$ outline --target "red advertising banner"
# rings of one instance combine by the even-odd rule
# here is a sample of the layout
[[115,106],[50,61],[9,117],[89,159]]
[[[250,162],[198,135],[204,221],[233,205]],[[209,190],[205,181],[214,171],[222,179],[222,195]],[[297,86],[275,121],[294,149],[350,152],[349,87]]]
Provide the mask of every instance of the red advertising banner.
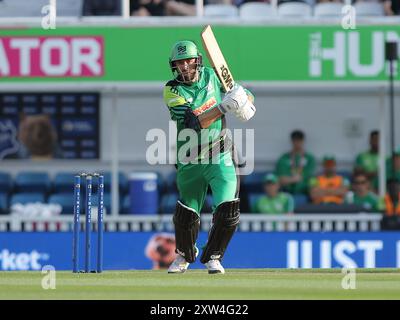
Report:
[[9,37],[0,37],[0,77],[101,77],[104,73],[104,41],[102,36],[60,36],[46,37],[48,36],[26,37],[11,36]]

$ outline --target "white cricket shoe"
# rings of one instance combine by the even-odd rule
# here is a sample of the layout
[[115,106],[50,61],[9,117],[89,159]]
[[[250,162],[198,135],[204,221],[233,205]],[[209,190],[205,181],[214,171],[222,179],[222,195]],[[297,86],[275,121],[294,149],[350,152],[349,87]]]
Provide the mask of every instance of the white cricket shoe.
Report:
[[175,259],[169,267],[168,269],[168,273],[184,273],[187,269],[189,265],[189,264],[185,259],[184,257],[178,254],[177,255]]
[[211,260],[210,260],[204,265],[207,267],[209,275],[210,274],[215,274],[219,273],[224,274],[225,272],[225,271],[219,260],[213,259]]
[[[175,259],[169,267],[168,269],[168,273],[184,273],[188,268],[190,263],[186,261],[184,257],[179,254],[178,253]],[[196,258],[198,255],[199,251],[196,247]]]

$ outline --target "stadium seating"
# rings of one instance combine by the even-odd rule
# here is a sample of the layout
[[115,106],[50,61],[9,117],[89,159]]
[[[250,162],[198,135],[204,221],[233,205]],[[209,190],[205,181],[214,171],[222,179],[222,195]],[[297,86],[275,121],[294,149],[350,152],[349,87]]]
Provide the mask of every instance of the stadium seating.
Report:
[[311,17],[312,15],[312,8],[309,4],[300,2],[285,2],[287,3],[283,3],[278,6],[278,12],[279,16],[284,17]]
[[239,14],[238,9],[237,7],[233,5],[223,4],[211,4],[209,5],[205,5],[204,8],[204,16],[209,17],[237,17]]
[[8,205],[8,198],[7,194],[3,193],[0,193],[0,214],[5,214],[7,213]]
[[16,193],[11,196],[10,205],[11,206],[15,204],[22,204],[24,205],[30,203],[37,203],[35,202],[45,203],[45,198],[44,194],[40,193]]
[[384,9],[382,4],[378,2],[357,2],[353,5],[356,11],[357,16],[366,16],[370,17],[377,16],[384,16],[385,14]]
[[322,204],[318,205],[312,204],[306,204],[296,207],[295,209],[295,213],[301,214],[300,213],[310,214],[317,213],[315,214],[324,213],[338,214],[359,213],[368,211],[361,205],[347,204],[340,204],[342,205],[334,204]]
[[174,212],[178,198],[178,194],[176,193],[170,193],[165,195],[164,195],[161,200],[160,208],[160,212],[165,214],[169,214]]
[[59,16],[78,17],[82,15],[83,7],[83,0],[63,0],[61,1],[57,1],[57,16]]
[[253,194],[249,194],[248,198],[250,211],[253,212],[255,211],[255,207],[257,202],[263,195],[263,193],[251,193]]
[[50,189],[51,185],[50,178],[47,172],[20,172],[15,179],[15,185],[16,191],[22,193],[22,192],[43,193],[47,193]]
[[298,206],[299,207],[308,203],[309,201],[308,197],[306,195],[302,194],[295,194],[293,195],[295,210]]
[[342,3],[338,3],[332,2],[334,3],[319,3],[315,5],[314,10],[314,16],[317,17],[342,17],[342,11],[343,5]]
[[61,205],[62,209],[61,215],[62,214],[73,214],[73,209],[74,203],[73,194],[71,193],[64,193],[60,194],[54,194],[50,196],[49,195],[48,203],[51,204],[57,204]]
[[0,172],[0,193],[10,193],[12,190],[13,183],[12,182],[12,178],[10,174],[4,172]]
[[263,180],[267,172],[263,171],[256,171],[251,174],[243,177],[243,181],[242,185],[244,190],[250,193],[258,192],[259,193],[263,192]]
[[43,7],[49,4],[49,0],[31,0],[27,1],[25,0],[3,0],[0,9],[0,17],[41,17],[42,15],[41,11]]
[[[124,194],[127,192],[128,188],[128,181],[124,173],[120,172],[118,176],[119,189],[120,193]],[[111,172],[105,172],[104,175],[104,189],[106,193],[110,192],[111,190],[112,175]]]
[[249,20],[273,17],[277,15],[277,13],[276,9],[269,4],[265,3],[252,2],[248,2],[241,5],[239,9],[239,16],[244,19]]
[[70,172],[60,172],[55,175],[53,182],[53,186],[55,194],[56,193],[72,193],[74,185],[74,173]]

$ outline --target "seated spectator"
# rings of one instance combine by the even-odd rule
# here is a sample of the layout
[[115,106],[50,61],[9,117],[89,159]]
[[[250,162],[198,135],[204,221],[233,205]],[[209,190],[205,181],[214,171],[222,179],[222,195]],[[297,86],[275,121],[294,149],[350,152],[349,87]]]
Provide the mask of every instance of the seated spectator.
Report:
[[121,7],[121,1],[109,0],[84,0],[83,7],[83,16],[117,16],[122,14]]
[[353,177],[353,184],[352,182],[353,191],[348,192],[346,196],[346,203],[351,204],[359,205],[363,206],[366,210],[371,211],[378,212],[384,210],[384,204],[377,195],[370,190],[370,183],[367,177],[367,175],[361,172],[357,172]]
[[193,0],[167,0],[169,1],[165,1],[165,15],[170,16],[195,16],[196,14],[196,8],[195,1]]
[[395,151],[393,156],[393,160],[392,162],[392,157],[389,157],[386,162],[386,178],[387,180],[392,179],[396,179],[400,180],[400,149],[399,149]]
[[165,12],[165,1],[161,0],[132,0],[130,1],[130,5],[131,15],[134,16],[164,16]]
[[293,213],[294,209],[294,202],[293,197],[289,194],[283,192],[279,192],[279,185],[278,178],[273,174],[268,174],[264,179],[264,188],[265,194],[257,202],[253,211],[256,213],[267,213],[272,214],[289,213]]
[[355,173],[362,172],[367,175],[367,177],[373,184],[374,189],[377,189],[378,180],[377,175],[379,163],[379,131],[375,130],[370,132],[369,143],[370,149],[357,155],[355,162],[354,171]]
[[[196,7],[195,0],[131,0],[131,15],[136,16],[196,16]],[[211,4],[233,4],[232,0],[204,0],[204,5]]]
[[343,203],[350,184],[348,180],[340,175],[336,174],[336,161],[334,156],[328,155],[323,158],[323,174],[320,175],[311,179],[309,184],[310,186],[310,194],[313,204],[341,204]]
[[387,193],[385,197],[385,211],[386,215],[391,216],[396,215],[400,215],[400,180],[398,179],[389,179],[387,185]]
[[301,130],[296,130],[291,133],[292,150],[282,155],[279,159],[276,166],[276,173],[279,178],[279,181],[284,191],[294,194],[299,193],[307,194],[308,188],[308,182],[310,177],[314,174],[315,168],[315,159],[313,155],[305,151],[304,148],[305,135]]
[[19,127],[18,136],[20,143],[19,158],[29,158],[37,160],[46,160],[56,158],[61,158],[61,151],[58,144],[57,135],[56,131],[52,124],[49,116],[45,114],[29,115],[21,114],[21,118]]

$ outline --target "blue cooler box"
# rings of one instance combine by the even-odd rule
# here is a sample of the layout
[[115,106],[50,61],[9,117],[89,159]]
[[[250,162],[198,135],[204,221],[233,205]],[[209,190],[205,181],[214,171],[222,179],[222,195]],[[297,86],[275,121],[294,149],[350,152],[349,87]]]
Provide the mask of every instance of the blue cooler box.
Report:
[[157,181],[157,177],[156,173],[150,172],[138,172],[129,174],[130,198],[130,214],[158,214],[158,198]]

